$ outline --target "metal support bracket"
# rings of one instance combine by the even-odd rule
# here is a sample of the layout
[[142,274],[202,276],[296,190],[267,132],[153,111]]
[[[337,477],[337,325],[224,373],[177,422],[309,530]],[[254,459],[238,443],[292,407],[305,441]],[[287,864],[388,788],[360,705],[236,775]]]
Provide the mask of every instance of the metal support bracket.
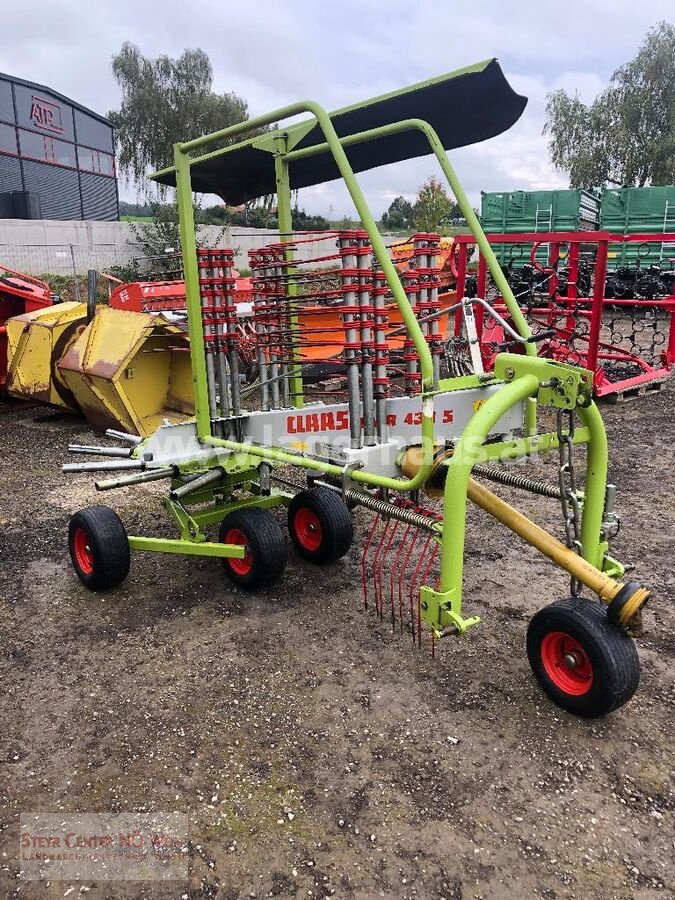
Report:
[[174,500],[169,497],[162,498],[162,501],[164,506],[168,511],[174,520],[180,532],[180,540],[184,542],[199,544],[207,541],[206,537],[201,530],[198,524],[179,501]]
[[600,547],[600,551],[602,555],[602,571],[613,579],[620,579],[626,574],[626,566],[609,554],[607,542],[601,542]]
[[471,627],[480,622],[480,617],[476,616],[465,618],[461,617],[461,598],[454,589],[444,592],[436,591],[428,586],[422,586],[420,590],[421,603],[420,607],[422,620],[432,629],[436,638],[444,637],[453,634],[463,634]]
[[494,371],[497,378],[509,382],[528,374],[537,377],[540,386],[537,395],[537,402],[543,405],[563,409],[587,408],[592,401],[593,391],[593,375],[591,371],[539,357],[525,356],[517,354],[503,353],[496,357]]
[[341,481],[341,492],[343,501],[347,503],[346,496],[347,490],[353,490],[356,486],[351,479],[351,475],[354,470],[363,468],[363,461],[357,460],[346,464],[343,469]]

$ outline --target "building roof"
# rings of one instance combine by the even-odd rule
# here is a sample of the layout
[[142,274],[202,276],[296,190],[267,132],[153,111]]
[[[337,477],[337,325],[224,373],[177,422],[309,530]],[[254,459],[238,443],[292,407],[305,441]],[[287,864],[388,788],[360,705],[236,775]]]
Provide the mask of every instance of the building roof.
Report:
[[47,93],[61,101],[107,125],[111,128],[115,126],[106,118],[48,86],[5,73],[0,72],[0,79],[15,83],[30,89],[36,90]]

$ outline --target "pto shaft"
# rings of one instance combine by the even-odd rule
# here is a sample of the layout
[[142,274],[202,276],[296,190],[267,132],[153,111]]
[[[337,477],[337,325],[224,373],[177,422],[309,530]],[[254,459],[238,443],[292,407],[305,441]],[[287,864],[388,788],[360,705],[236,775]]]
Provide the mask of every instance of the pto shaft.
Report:
[[[606,575],[583,558],[475,480],[470,478],[467,494],[470,500],[483,509],[550,559],[599,596],[605,603],[610,604],[624,594],[627,586]],[[650,595],[646,588],[636,585],[627,597],[622,599],[617,617],[621,624],[628,624],[642,607]]]

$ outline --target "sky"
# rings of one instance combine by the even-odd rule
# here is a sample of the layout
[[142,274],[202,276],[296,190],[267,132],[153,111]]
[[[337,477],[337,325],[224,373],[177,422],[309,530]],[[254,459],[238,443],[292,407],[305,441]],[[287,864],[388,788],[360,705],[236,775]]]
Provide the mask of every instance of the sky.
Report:
[[[510,130],[483,143],[453,151],[452,159],[473,204],[479,205],[481,191],[567,187],[566,176],[551,167],[542,130],[547,92],[560,88],[575,91],[588,103],[604,88],[614,70],[634,55],[646,31],[660,20],[675,21],[674,0],[649,0],[640,4],[623,0],[463,0],[260,0],[250,3],[162,0],[161,4],[135,0],[55,0],[23,0],[0,7],[0,70],[50,87],[104,115],[119,105],[119,92],[109,62],[124,41],[134,42],[146,56],[178,56],[186,48],[201,47],[212,59],[215,92],[233,91],[248,101],[250,115],[258,115],[301,99],[314,99],[330,111],[496,55],[514,89],[530,99],[522,117]],[[378,217],[400,193],[412,201],[419,186],[430,174],[438,174],[435,158],[423,158],[366,172],[359,177],[372,210]],[[337,218],[353,213],[351,202],[340,181],[300,191],[299,203],[309,212]],[[121,198],[135,200],[134,187],[121,185]]]

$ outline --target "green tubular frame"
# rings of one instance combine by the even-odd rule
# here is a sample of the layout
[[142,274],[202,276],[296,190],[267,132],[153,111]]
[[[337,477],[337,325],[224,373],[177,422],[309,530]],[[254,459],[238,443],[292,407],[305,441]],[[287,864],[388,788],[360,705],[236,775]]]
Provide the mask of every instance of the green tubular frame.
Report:
[[[353,201],[418,354],[422,378],[421,466],[415,476],[404,481],[359,470],[349,472],[352,482],[404,492],[421,488],[427,480],[433,463],[434,443],[433,402],[433,371],[430,351],[346,154],[345,147],[414,129],[424,134],[450,186],[520,335],[526,339],[532,334],[436,132],[426,121],[414,118],[339,138],[328,113],[314,101],[303,101],[174,147],[174,167],[158,174],[175,171],[184,266],[198,439],[204,444],[284,465],[292,465],[338,477],[344,475],[341,467],[273,447],[263,447],[212,437],[207,396],[205,356],[192,202],[191,165],[221,156],[250,144],[274,154],[281,241],[292,241],[292,220],[289,163],[320,153],[331,153]],[[534,344],[524,343],[524,366],[515,363],[516,377],[488,399],[468,424],[448,465],[444,502],[441,585],[438,593],[423,587],[423,593],[446,599],[446,621],[462,631],[475,621],[460,619],[467,488],[472,466],[483,458],[496,458],[500,452],[510,459],[559,446],[555,434],[537,435],[536,406],[544,375]],[[603,421],[594,403],[578,410],[583,424],[575,436],[575,443],[587,443],[586,501],[584,505],[581,534],[585,559],[601,569],[606,546],[600,542],[607,472],[607,444]],[[512,406],[524,402],[526,438],[497,445],[483,445],[492,427]],[[304,112],[314,117],[305,122],[197,156],[189,155],[217,142],[288,119]],[[317,123],[326,142],[301,149],[293,149]],[[294,405],[303,405],[300,366],[292,368],[291,388]],[[445,380],[438,385],[442,392],[459,387]]]
[[[209,542],[203,532],[202,527],[219,523],[231,512],[251,507],[268,509],[289,504],[292,495],[282,491],[273,491],[268,497],[258,494],[225,502],[218,494],[219,489],[206,489],[185,500],[185,504],[177,502],[168,497],[163,498],[163,504],[173,519],[180,533],[179,539],[152,538],[141,536],[128,536],[130,548],[136,550],[183,554],[223,558],[244,558],[245,548],[241,545],[227,544],[216,542]],[[201,508],[195,509],[188,507],[194,504]],[[203,506],[212,501],[212,506]]]
[[[276,150],[274,159],[277,190],[278,205],[277,214],[282,243],[292,243],[293,222],[292,217],[289,167],[287,159],[287,139],[281,135],[276,142]],[[289,384],[292,405],[297,408],[302,407],[304,402],[301,364],[297,363],[290,366],[290,377]],[[294,339],[298,334],[299,326],[297,307],[292,307],[289,317],[289,321],[291,333]],[[293,253],[290,248],[283,253],[285,261],[292,261]],[[297,290],[293,283],[289,288],[289,292],[292,296]],[[292,345],[294,352],[298,345],[297,340],[292,340]]]
[[[427,589],[427,599],[434,597],[447,604],[448,618],[439,617],[441,624],[451,624],[461,631],[474,621],[460,619],[463,570],[463,554],[456,548],[464,548],[465,538],[467,494],[469,479],[474,465],[481,461],[484,442],[497,421],[515,404],[536,396],[543,378],[528,372],[516,378],[490,397],[475,414],[465,429],[448,462],[443,501],[443,535],[441,553],[441,579],[438,593]],[[607,445],[605,429],[597,407],[594,403],[587,407],[579,407],[578,412],[584,427],[584,434],[576,437],[586,443],[588,451],[585,494],[580,538],[583,546],[583,556],[590,563],[602,571],[606,546],[600,541],[607,474]],[[537,359],[535,363],[541,363],[543,368],[547,361]]]
[[[517,328],[524,337],[530,337],[531,333],[435,130],[423,120],[412,119],[342,138],[338,137],[328,113],[318,103],[303,101],[223,130],[174,147],[175,173],[183,253],[190,339],[193,350],[193,375],[198,439],[203,443],[229,450],[252,453],[270,461],[324,470],[329,474],[342,475],[340,467],[329,467],[303,457],[270,448],[256,448],[212,436],[208,408],[204,343],[201,325],[201,306],[194,229],[190,168],[192,164],[225,155],[241,145],[237,144],[197,157],[190,157],[190,153],[212,143],[306,112],[312,113],[327,142],[302,150],[282,152],[278,135],[263,136],[256,145],[274,152],[280,211],[285,220],[279,225],[283,232],[291,223],[288,165],[294,158],[331,151],[368,235],[375,254],[388,282],[419,357],[424,392],[423,396],[421,442],[423,450],[422,465],[414,478],[403,481],[356,470],[351,477],[355,481],[381,488],[408,491],[421,487],[427,479],[432,467],[434,438],[432,386],[433,375],[430,351],[345,152],[345,146],[416,128],[424,133],[446,176],[476,240],[485,254],[491,272],[503,295]],[[529,435],[536,432],[535,405],[526,403],[526,428]],[[537,355],[534,345],[525,344],[526,354]]]

